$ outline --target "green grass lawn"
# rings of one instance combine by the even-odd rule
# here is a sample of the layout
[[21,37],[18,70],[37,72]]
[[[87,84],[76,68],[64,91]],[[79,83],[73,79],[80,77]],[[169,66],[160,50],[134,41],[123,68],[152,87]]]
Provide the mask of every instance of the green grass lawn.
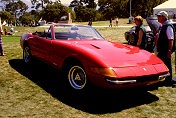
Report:
[[[44,64],[40,63],[34,63],[29,69],[29,66],[26,66],[22,60],[22,50],[20,46],[20,38],[23,33],[28,32],[39,30],[43,31],[44,28],[15,27],[15,30],[21,31],[12,36],[3,36],[3,44],[6,56],[0,56],[0,117],[4,118],[9,117],[13,117],[21,118],[25,117],[34,118],[139,118],[143,117],[156,118],[160,117],[163,118],[172,118],[176,117],[176,87],[168,87],[162,86],[157,89],[159,90],[137,91],[117,91],[99,90],[91,91],[86,94],[82,96],[78,96],[71,93],[66,93],[63,88],[61,79],[63,78],[62,74],[58,72],[54,69]],[[123,33],[130,28],[117,28],[95,28],[108,40],[124,43],[125,41]],[[173,66],[174,64],[174,53],[172,56],[172,60]],[[175,70],[175,65],[172,70]]]
[[[134,23],[130,23],[129,25],[129,20],[126,18],[119,18],[119,20],[118,25],[121,26],[132,26],[136,24]],[[98,21],[92,22],[92,26],[109,26],[110,22],[109,20],[105,21]],[[76,22],[74,23],[79,24],[88,25],[88,22]],[[146,25],[147,23],[145,19],[144,18],[143,24]],[[113,22],[113,27],[114,25],[114,20]]]

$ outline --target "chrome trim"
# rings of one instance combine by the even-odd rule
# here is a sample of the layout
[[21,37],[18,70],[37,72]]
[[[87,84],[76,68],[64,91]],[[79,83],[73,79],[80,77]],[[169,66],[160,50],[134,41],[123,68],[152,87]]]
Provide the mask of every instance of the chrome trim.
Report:
[[106,79],[106,81],[111,83],[118,84],[127,84],[130,83],[128,84],[135,83],[136,83],[136,80],[123,80],[125,81],[114,80]]
[[[119,85],[122,84],[128,84],[137,83],[137,80],[126,80],[122,81],[116,80],[106,79],[107,82]],[[167,74],[159,75],[158,79],[155,80],[161,80],[159,81],[165,80],[166,77],[170,76],[170,73],[165,73]],[[150,80],[149,79],[149,81],[150,81]]]
[[157,78],[160,80],[161,80],[171,75],[170,74],[169,72],[163,75],[161,75]]

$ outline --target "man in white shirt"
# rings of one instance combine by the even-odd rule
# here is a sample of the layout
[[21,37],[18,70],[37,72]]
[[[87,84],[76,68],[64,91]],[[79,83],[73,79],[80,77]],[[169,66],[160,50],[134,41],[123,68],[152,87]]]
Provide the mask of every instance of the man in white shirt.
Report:
[[161,11],[161,13],[160,11],[158,15],[157,13],[158,20],[162,25],[157,36],[155,36],[159,38],[155,38],[158,40],[156,41],[155,42],[155,43],[157,47],[158,55],[157,55],[165,64],[168,68],[170,73],[170,75],[167,79],[166,77],[166,84],[170,84],[172,80],[172,72],[171,57],[174,41],[174,27],[169,23],[168,19],[168,15],[166,11]]

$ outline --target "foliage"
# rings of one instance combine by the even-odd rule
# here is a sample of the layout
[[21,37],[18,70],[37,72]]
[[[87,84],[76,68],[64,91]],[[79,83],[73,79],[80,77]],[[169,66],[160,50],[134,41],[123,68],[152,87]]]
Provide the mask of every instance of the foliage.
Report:
[[43,10],[44,6],[44,5],[48,5],[51,4],[49,5],[54,4],[60,3],[60,0],[55,0],[55,2],[54,2],[51,0],[31,0],[31,2],[33,6],[33,8],[38,9],[41,7]]
[[29,13],[34,17],[34,20],[36,23],[41,19],[40,14],[40,12],[33,10]]
[[19,20],[21,21],[23,25],[29,25],[33,24],[33,16],[29,13],[24,13],[24,15],[22,16],[20,16]]
[[61,17],[66,15],[67,16],[69,11],[71,10],[67,7],[59,3],[52,5],[48,5],[43,9],[40,11],[40,15],[42,18],[42,19],[47,21],[48,22],[58,22],[59,21]]
[[70,4],[69,8],[70,7],[74,7],[74,9],[76,16],[76,20],[79,21],[86,21],[93,20],[97,20],[101,19],[100,17],[102,16],[95,10],[97,5],[95,2],[95,0],[73,0]]
[[18,11],[23,13],[24,12],[28,9],[28,6],[20,0],[16,2],[10,2],[10,3],[6,5],[6,11],[11,12],[13,14],[14,14]]
[[[99,8],[100,6],[99,10],[104,16],[105,19],[110,19],[112,17],[129,17],[130,7],[129,8],[130,4],[130,0],[99,0],[98,3]],[[131,8],[132,16],[141,15],[145,9],[146,10],[148,11],[148,16],[150,16],[153,12],[153,8],[158,5],[166,1],[167,0],[154,0],[156,1],[150,0],[131,0]]]
[[4,21],[8,21],[12,19],[12,14],[11,16],[10,12],[4,11],[0,11],[0,15],[2,22]]
[[130,1],[132,2],[132,12],[133,16],[140,15],[141,15],[142,11],[147,10],[148,12],[148,16],[152,15],[153,13],[153,8],[162,3],[166,1],[167,0],[154,0],[156,1],[150,0],[139,0],[141,1],[135,0]]
[[92,8],[96,9],[97,5],[95,2],[95,0],[73,0],[70,4],[69,8],[70,7],[75,7],[80,5],[85,6],[88,8]]
[[92,8],[88,8],[84,6],[80,5],[78,7],[77,5],[74,9],[74,10],[76,14],[76,20],[79,21],[85,21],[94,20],[96,16],[96,10]]
[[14,1],[8,3],[10,4],[6,4],[6,11],[7,11],[14,15],[15,19],[14,21],[17,22],[18,20],[17,19],[17,15],[20,15],[25,12],[28,8],[28,6],[20,0],[19,0],[16,2]]

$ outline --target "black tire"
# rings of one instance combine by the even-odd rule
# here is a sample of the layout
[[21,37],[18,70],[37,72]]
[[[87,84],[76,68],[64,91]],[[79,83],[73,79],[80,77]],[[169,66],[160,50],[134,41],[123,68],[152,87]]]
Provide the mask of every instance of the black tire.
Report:
[[75,90],[84,90],[86,87],[87,82],[87,78],[86,73],[83,67],[79,65],[73,65],[69,66],[69,67],[67,71],[67,78],[69,82],[71,88]]
[[63,82],[65,83],[63,83],[68,93],[71,93],[77,95],[82,95],[86,92],[88,92],[90,86],[87,75],[86,74],[85,70],[83,66],[79,61],[75,59],[70,59],[72,60],[67,60],[63,67],[63,71],[64,77]]
[[32,56],[31,51],[29,45],[25,44],[23,50],[23,59],[26,64],[31,64],[32,62]]

